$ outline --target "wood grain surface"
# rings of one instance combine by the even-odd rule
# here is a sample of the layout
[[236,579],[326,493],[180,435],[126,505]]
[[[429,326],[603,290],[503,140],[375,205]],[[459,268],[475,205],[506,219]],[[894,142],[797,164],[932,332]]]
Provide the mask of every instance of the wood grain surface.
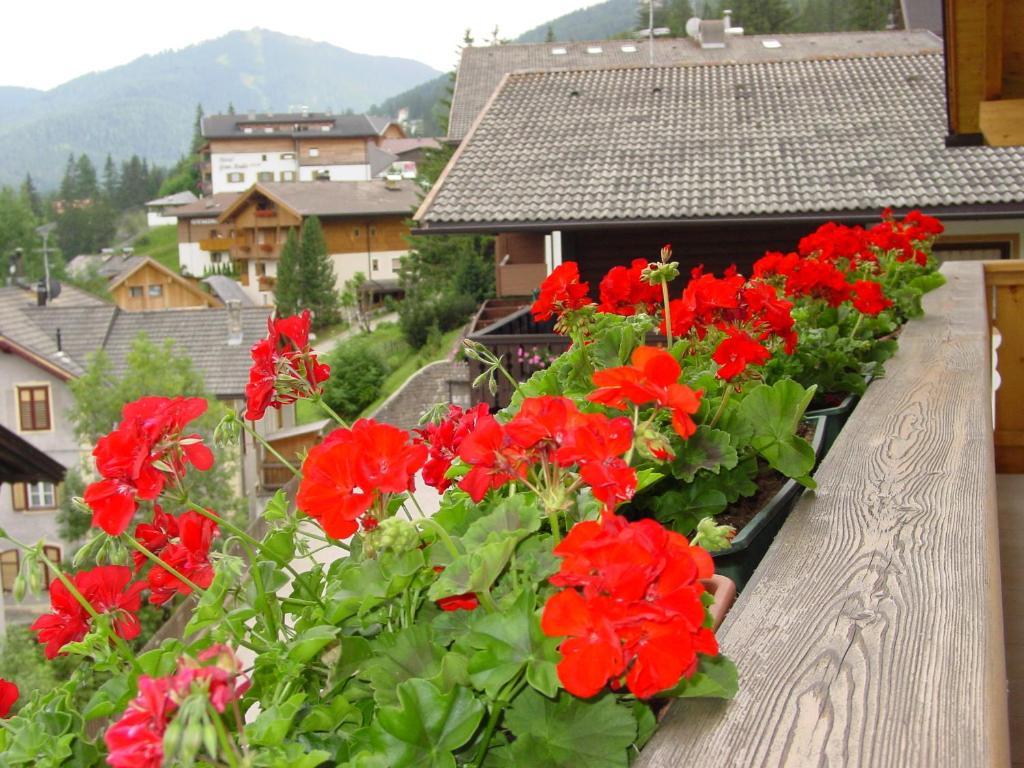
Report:
[[897,356],[887,364],[887,377],[874,382],[817,472],[819,491],[803,496],[719,632],[722,648],[740,668],[740,690],[734,701],[687,700],[678,702],[634,765],[638,768],[716,766],[1000,766],[1009,763],[1005,664],[993,461],[988,336],[981,263],[945,264],[948,284],[926,298],[927,316],[906,325]]

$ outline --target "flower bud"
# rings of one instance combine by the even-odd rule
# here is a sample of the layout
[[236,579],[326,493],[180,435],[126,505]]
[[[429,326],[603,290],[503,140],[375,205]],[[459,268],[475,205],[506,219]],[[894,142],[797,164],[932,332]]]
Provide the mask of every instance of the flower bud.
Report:
[[21,602],[24,598],[26,593],[26,580],[20,572],[14,579],[12,591],[14,598],[17,602]]

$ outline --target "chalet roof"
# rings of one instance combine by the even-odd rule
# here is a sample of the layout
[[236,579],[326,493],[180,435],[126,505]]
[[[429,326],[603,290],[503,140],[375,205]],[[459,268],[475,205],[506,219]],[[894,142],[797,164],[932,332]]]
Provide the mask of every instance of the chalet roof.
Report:
[[[448,139],[462,141],[505,75],[519,71],[601,69],[650,65],[650,48],[647,40],[606,40],[583,42],[468,46],[463,49],[451,102]],[[654,64],[659,65],[677,65],[687,63],[747,63],[794,60],[810,60],[827,57],[900,54],[941,50],[941,41],[928,31],[887,31],[730,37],[727,48],[720,49],[703,49],[689,38],[662,38],[654,40]]]
[[182,206],[175,210],[175,215],[178,219],[209,218],[216,218],[242,194],[238,192],[222,192],[200,198],[193,202]]
[[164,206],[179,206],[188,204],[194,202],[199,198],[191,191],[187,190],[146,202],[145,206],[149,207]]
[[45,482],[60,483],[66,474],[64,466],[15,433],[0,425],[0,484],[20,482]]
[[415,216],[425,228],[499,228],[503,225],[674,221],[728,217],[783,216],[836,211],[876,211],[886,206],[937,207],[1024,203],[1024,149],[981,146],[946,148],[945,71],[941,53],[813,60],[520,73],[509,76]]
[[441,145],[439,139],[428,137],[410,137],[406,138],[383,139],[380,145],[381,149],[396,155],[400,158],[405,154],[422,150],[430,149],[435,150],[440,149]]
[[239,301],[241,306],[254,306],[253,300],[237,281],[225,275],[214,274],[203,278],[202,282],[207,285],[215,296],[225,303],[230,300]]
[[[254,343],[265,336],[270,307],[242,307],[243,336],[241,345],[228,345],[228,316],[225,308],[179,309],[129,313],[102,301],[99,305],[33,306],[25,301],[25,291],[4,286],[0,290],[0,348],[14,344],[18,349],[6,350],[37,358],[39,363],[68,378],[81,375],[87,366],[89,356],[101,348],[106,351],[116,373],[123,373],[131,347],[139,333],[145,333],[154,344],[170,338],[180,352],[190,357],[196,369],[202,373],[208,393],[219,398],[243,398],[251,361],[249,350]],[[57,347],[58,332],[62,344]]]
[[125,274],[129,274],[141,265],[146,259],[142,255],[109,254],[81,254],[76,256],[68,263],[66,268],[69,274],[76,277],[84,275],[92,269],[99,275],[110,280]]
[[300,216],[314,215],[320,217],[341,216],[392,215],[409,215],[419,201],[419,187],[412,181],[398,181],[391,187],[383,180],[367,181],[317,182],[280,182],[257,183],[219,216],[225,222],[242,203],[244,198],[257,193],[261,193]]
[[[369,115],[343,115],[324,113],[310,113],[306,115],[289,113],[252,113],[229,115],[209,115],[202,119],[202,133],[206,139],[231,138],[258,138],[270,136],[287,136],[291,137],[320,136],[352,138],[361,137],[373,137],[381,135],[392,122],[389,118]],[[275,129],[269,133],[263,129],[268,126]],[[330,125],[326,131],[317,126]]]

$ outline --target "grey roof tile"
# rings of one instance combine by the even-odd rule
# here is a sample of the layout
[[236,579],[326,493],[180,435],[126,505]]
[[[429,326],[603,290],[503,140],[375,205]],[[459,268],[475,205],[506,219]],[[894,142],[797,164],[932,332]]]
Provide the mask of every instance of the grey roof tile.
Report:
[[664,66],[510,74],[417,217],[423,226],[504,224],[699,218],[717,216],[878,209],[887,205],[932,207],[1024,201],[1024,148],[974,147],[946,148],[945,72],[941,53],[908,54],[726,64]]

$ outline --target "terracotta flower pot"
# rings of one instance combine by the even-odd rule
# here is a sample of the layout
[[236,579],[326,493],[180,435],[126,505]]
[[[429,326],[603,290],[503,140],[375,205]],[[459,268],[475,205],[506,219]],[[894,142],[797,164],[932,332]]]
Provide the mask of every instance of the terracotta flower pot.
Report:
[[721,574],[715,574],[710,579],[701,580],[707,591],[714,597],[714,601],[709,608],[710,613],[714,620],[713,629],[717,631],[734,602],[737,595],[737,586],[730,578]]

